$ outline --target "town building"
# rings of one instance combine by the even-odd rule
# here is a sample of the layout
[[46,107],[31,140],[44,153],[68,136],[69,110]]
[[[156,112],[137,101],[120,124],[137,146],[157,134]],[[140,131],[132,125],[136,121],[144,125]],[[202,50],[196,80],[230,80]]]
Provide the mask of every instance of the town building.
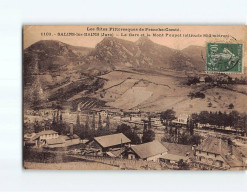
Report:
[[133,145],[125,151],[123,156],[129,159],[140,159],[150,161],[159,161],[159,159],[162,155],[167,154],[167,152],[168,150],[159,142],[155,140],[155,141],[150,142],[142,144],[137,145]]
[[237,147],[232,144],[229,144],[228,141],[222,140],[221,138],[209,137],[208,137],[195,149],[196,161],[201,164],[203,164],[209,166],[213,168],[225,169],[236,170],[243,169],[246,165],[243,154],[239,151]]
[[188,115],[184,114],[179,115],[175,120],[172,120],[172,123],[182,126],[186,126],[187,125]]
[[178,144],[176,143],[162,142],[163,145],[167,148],[168,152],[167,154],[162,155],[162,157],[160,157],[160,161],[167,163],[167,164],[178,165],[179,160],[183,160],[183,162],[190,162],[195,159],[193,147],[189,145]]
[[57,139],[59,137],[58,132],[51,130],[46,130],[42,131],[36,134],[32,139],[34,142],[35,140],[35,145],[39,147],[44,145],[48,142],[46,141],[52,139]]
[[109,151],[114,148],[122,148],[129,145],[131,141],[131,140],[126,137],[123,133],[116,133],[118,134],[114,134],[102,136],[96,137],[91,141],[87,143],[87,148],[90,149],[95,149],[97,150],[99,154],[104,154],[104,153]]
[[81,140],[77,135],[73,133],[73,124],[71,124],[70,127],[70,133],[67,135],[58,135],[58,132],[51,130],[45,130],[38,133],[32,138],[32,141],[34,141],[36,147],[56,148],[59,147],[65,147],[78,144],[82,141]]
[[161,119],[156,117],[152,117],[154,118],[151,118],[151,126],[158,128],[163,128],[164,126],[162,123]]
[[191,160],[195,159],[194,152],[194,146],[181,144],[175,143],[166,142],[162,142],[163,145],[167,148],[168,152],[168,154],[171,154],[184,157],[189,157],[190,161]]

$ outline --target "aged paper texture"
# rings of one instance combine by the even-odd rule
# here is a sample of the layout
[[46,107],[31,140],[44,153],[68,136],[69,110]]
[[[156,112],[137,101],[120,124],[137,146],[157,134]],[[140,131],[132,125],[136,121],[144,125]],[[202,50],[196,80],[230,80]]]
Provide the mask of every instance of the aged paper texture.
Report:
[[247,55],[246,50],[247,30],[246,26],[168,26],[164,25],[130,26],[113,25],[105,26],[96,25],[88,26],[32,26],[23,26],[23,165],[25,169],[40,169],[117,170],[245,170],[247,166],[247,129],[246,125],[247,95]]

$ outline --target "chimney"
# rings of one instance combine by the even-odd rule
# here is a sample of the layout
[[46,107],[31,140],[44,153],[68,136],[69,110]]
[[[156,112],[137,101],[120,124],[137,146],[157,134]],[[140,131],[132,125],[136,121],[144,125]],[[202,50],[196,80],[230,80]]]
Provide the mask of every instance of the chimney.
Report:
[[70,136],[74,135],[73,134],[73,123],[70,123]]

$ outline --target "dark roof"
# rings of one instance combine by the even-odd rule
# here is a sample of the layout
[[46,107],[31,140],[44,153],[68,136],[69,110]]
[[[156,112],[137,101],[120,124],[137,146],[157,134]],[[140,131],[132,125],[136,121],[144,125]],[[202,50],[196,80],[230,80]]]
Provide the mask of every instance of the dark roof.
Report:
[[131,140],[127,138],[124,134],[120,133],[116,134],[113,134],[104,136],[96,137],[95,136],[94,140],[103,147],[105,148],[107,147],[119,145],[129,143],[131,142]]
[[150,142],[142,144],[136,145],[131,146],[131,148],[139,157],[143,159],[146,158],[154,156],[168,151],[161,143],[155,140],[155,141]]

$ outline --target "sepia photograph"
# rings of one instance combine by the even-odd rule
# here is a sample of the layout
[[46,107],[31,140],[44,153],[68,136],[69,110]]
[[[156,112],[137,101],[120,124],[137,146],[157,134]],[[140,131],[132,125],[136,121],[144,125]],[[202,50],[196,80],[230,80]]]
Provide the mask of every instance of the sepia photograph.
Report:
[[22,69],[23,81],[23,165],[24,169],[59,170],[247,170],[247,79],[246,26],[168,26],[164,25],[154,26],[96,26],[46,26],[32,25],[23,27],[23,65]]
[[0,192],[16,193],[68,193],[121,194],[125,193],[134,194],[165,193],[189,194],[205,192],[222,193],[234,193],[246,191],[247,175],[247,25],[247,2],[243,0],[209,0],[205,1],[189,0],[185,1],[175,0],[134,0],[117,1],[113,0],[52,0],[33,1],[29,0],[0,0],[0,107],[1,131],[0,142]]

